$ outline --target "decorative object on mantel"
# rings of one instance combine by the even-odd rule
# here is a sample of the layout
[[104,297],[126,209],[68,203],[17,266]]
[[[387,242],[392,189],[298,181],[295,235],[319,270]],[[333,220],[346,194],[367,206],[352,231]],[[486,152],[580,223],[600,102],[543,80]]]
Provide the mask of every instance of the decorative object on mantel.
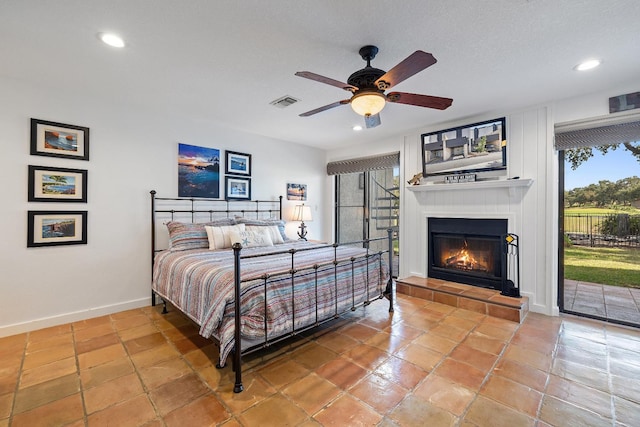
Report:
[[444,177],[444,182],[448,184],[456,183],[475,182],[476,180],[476,174],[455,174],[453,175],[448,175]]
[[413,192],[418,192],[462,190],[474,190],[492,188],[505,188],[511,190],[517,187],[530,187],[533,183],[532,179],[521,179],[502,179],[478,180],[474,182],[460,183],[457,185],[447,185],[442,182],[437,183],[431,182],[419,185],[407,186],[406,189]]
[[307,240],[306,236],[307,234],[306,226],[304,222],[306,221],[308,222],[312,221],[311,211],[310,207],[303,204],[294,206],[294,211],[292,221],[300,221],[301,223],[299,227],[298,235],[301,240]]
[[519,288],[520,278],[520,270],[519,249],[518,236],[512,233],[509,233],[503,236],[502,242],[505,259],[502,265],[502,288],[501,295],[519,298],[521,297]]
[[419,185],[422,178],[423,178],[423,174],[424,173],[421,172],[417,173],[408,181],[406,182],[410,185]]

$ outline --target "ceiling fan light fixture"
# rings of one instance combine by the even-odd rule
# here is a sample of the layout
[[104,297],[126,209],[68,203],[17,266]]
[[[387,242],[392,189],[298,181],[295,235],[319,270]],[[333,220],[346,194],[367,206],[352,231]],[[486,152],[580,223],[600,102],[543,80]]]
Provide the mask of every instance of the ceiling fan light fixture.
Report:
[[358,114],[364,116],[377,114],[383,109],[386,104],[386,99],[384,95],[378,92],[365,92],[363,93],[354,95],[351,100],[350,104],[353,110]]

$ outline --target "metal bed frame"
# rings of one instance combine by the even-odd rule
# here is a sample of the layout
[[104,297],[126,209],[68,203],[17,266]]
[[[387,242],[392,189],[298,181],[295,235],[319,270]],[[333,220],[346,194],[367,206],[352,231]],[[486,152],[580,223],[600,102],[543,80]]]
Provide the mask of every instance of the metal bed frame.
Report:
[[[304,270],[313,270],[316,294],[318,290],[318,268],[334,266],[334,277],[333,284],[337,291],[338,247],[349,245],[362,245],[367,249],[365,255],[351,258],[351,290],[352,306],[339,312],[337,298],[334,313],[323,320],[318,318],[318,309],[316,297],[316,319],[312,324],[296,329],[294,316],[292,330],[273,338],[268,338],[267,321],[265,316],[264,341],[252,344],[242,351],[240,298],[241,286],[243,282],[241,270],[241,260],[260,257],[266,255],[241,255],[242,245],[236,242],[232,247],[234,262],[234,313],[235,317],[234,348],[231,353],[232,357],[232,368],[235,373],[234,393],[243,392],[241,357],[257,351],[330,321],[349,311],[355,311],[358,306],[366,306],[376,299],[388,298],[389,302],[389,312],[394,312],[393,279],[393,264],[392,229],[387,229],[387,237],[344,243],[335,243],[299,249],[289,249],[269,254],[289,254],[291,258],[291,269],[284,273],[270,274],[266,271],[260,278],[264,284],[264,304],[266,313],[267,299],[267,283],[276,276],[291,276],[292,304],[296,303],[294,289],[295,275],[303,270],[295,270],[295,253],[321,248],[334,247],[334,261],[322,264],[316,264]],[[176,220],[176,216],[182,215],[193,223],[210,221],[219,218],[229,217],[233,214],[245,217],[249,215],[258,219],[265,215],[282,219],[282,195],[276,200],[239,201],[214,199],[172,198],[156,197],[156,190],[151,190],[151,272],[153,278],[153,272],[155,255],[162,250],[157,248],[157,214],[164,214],[168,220]],[[355,305],[355,296],[353,270],[356,261],[375,256],[379,257],[379,269],[383,269],[382,257],[387,252],[389,257],[388,262],[389,278],[382,294],[370,296],[368,286],[366,301]],[[370,242],[388,240],[388,249],[370,253]],[[156,293],[151,290],[152,306],[156,306]],[[163,313],[167,313],[166,302],[163,298]],[[159,206],[157,202],[169,204],[167,208]],[[221,369],[220,363],[215,366]]]

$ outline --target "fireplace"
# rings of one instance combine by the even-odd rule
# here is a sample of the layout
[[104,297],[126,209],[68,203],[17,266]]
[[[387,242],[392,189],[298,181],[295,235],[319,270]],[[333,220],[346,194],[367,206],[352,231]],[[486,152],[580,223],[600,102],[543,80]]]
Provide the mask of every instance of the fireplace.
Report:
[[435,218],[431,216],[428,220],[428,276],[435,278],[493,289],[502,290],[503,276],[506,270],[506,256],[502,247],[503,236],[507,234],[507,219],[501,219]]

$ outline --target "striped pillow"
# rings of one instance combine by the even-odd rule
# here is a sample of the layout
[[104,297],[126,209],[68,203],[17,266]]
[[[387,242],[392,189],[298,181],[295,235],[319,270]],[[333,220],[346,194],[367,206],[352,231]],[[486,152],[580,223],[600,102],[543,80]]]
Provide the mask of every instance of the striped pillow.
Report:
[[209,244],[208,248],[211,250],[215,250],[231,248],[233,243],[231,240],[230,235],[231,231],[240,232],[245,232],[245,224],[235,224],[237,225],[223,226],[205,226]]
[[195,249],[209,249],[209,242],[205,226],[214,226],[233,225],[235,222],[233,218],[225,218],[205,223],[187,223],[171,221],[166,224],[169,232],[169,249],[173,251]]

